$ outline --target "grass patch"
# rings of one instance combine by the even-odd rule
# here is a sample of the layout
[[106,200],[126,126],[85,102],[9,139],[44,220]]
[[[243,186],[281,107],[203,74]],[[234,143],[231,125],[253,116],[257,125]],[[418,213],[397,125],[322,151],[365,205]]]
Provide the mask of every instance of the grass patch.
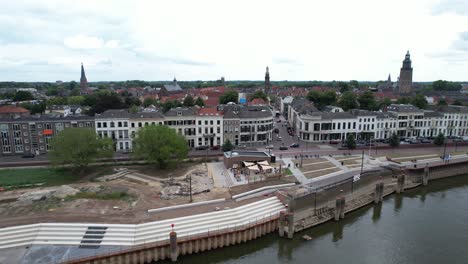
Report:
[[67,201],[77,199],[87,199],[106,200],[125,200],[129,201],[133,199],[134,197],[123,191],[107,192],[92,192],[82,191],[74,195],[68,196],[66,198]]
[[10,188],[29,187],[26,185],[43,184],[42,186],[53,186],[67,184],[77,181],[80,177],[75,175],[68,169],[61,169],[39,168],[30,168],[26,169],[0,169],[0,186]]
[[289,168],[285,168],[284,171],[284,173],[286,176],[290,176],[294,174],[292,172]]

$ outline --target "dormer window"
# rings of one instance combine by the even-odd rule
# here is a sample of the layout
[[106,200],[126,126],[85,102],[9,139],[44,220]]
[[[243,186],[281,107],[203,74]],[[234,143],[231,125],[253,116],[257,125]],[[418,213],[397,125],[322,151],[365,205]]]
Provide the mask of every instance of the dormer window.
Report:
[[180,111],[178,111],[177,114],[177,116],[182,116],[182,112]]

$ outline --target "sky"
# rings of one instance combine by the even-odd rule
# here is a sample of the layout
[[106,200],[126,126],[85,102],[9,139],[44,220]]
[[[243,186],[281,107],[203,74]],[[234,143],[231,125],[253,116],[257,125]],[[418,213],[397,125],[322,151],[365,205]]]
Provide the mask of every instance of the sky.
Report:
[[374,81],[387,79],[389,73],[395,81],[406,52],[410,51],[414,69],[413,80],[417,82],[442,79],[454,81],[468,81],[468,0],[331,0],[324,1],[296,0],[281,1],[241,0],[173,0],[169,1],[149,0],[122,1],[118,0],[30,0],[15,1],[0,0],[0,81],[78,81],[80,77],[80,63],[84,64],[88,81],[155,80],[215,80],[224,76],[226,80],[262,80],[268,65],[272,81],[289,80],[363,80]]

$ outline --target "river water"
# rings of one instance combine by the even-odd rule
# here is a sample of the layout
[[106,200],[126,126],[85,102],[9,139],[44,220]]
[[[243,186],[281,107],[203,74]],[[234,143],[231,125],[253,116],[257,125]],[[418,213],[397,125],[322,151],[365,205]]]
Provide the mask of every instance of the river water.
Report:
[[[422,263],[426,264],[433,263],[468,263],[468,176],[452,178],[430,182],[430,186],[407,191],[402,195],[393,195],[386,198],[381,205],[371,205],[346,215],[344,220],[337,222],[328,222],[322,225],[295,234],[293,240],[279,237],[276,232],[261,238],[242,244],[199,254],[179,257],[179,263],[253,263],[257,264],[292,263],[366,263],[379,264]],[[301,237],[305,234],[309,235],[314,239],[305,242]]]

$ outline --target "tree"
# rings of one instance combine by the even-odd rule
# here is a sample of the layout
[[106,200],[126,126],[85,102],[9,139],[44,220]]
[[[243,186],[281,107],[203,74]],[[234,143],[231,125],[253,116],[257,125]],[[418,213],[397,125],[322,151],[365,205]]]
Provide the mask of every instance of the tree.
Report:
[[389,141],[389,145],[392,147],[398,147],[400,144],[400,140],[399,136],[395,133],[393,133],[390,138]]
[[20,91],[16,92],[14,97],[13,100],[14,101],[26,101],[33,100],[34,98],[34,96],[28,91]]
[[250,95],[250,101],[254,100],[255,99],[262,99],[266,102],[268,102],[268,98],[266,94],[262,91],[260,90],[256,90],[258,91],[254,91],[256,92]]
[[360,109],[362,109],[372,111],[377,109],[377,104],[374,95],[371,91],[366,91],[358,97],[358,101]]
[[411,99],[408,97],[401,97],[397,99],[397,104],[409,104],[411,103]]
[[421,109],[426,109],[428,104],[428,103],[424,95],[421,94],[417,94],[415,97],[411,98],[411,104]]
[[68,88],[69,90],[73,90],[77,88],[79,88],[79,87],[76,81],[72,81],[68,83]]
[[60,97],[59,96],[51,98],[46,102],[48,106],[55,105],[66,105],[67,103],[67,98],[65,97]]
[[222,148],[223,152],[227,152],[233,150],[234,148],[234,146],[229,139],[227,140],[226,140],[222,146]]
[[439,133],[437,137],[434,140],[434,144],[440,146],[444,144],[445,142],[445,137],[443,133]]
[[348,135],[346,139],[346,144],[347,148],[352,150],[356,148],[356,142],[354,136],[355,135],[349,134]]
[[148,98],[145,98],[143,103],[144,107],[147,107],[151,105],[156,105],[156,100],[150,97],[146,97]]
[[50,162],[55,166],[70,164],[76,172],[80,173],[86,170],[89,164],[100,158],[109,158],[113,156],[113,145],[110,138],[98,138],[94,130],[87,128],[69,128],[60,132],[51,139],[51,150],[49,154]]
[[85,99],[83,96],[71,96],[67,98],[67,103],[70,105],[82,105],[84,103]]
[[379,107],[380,109],[384,108],[390,105],[391,103],[392,105],[391,99],[387,97],[386,97],[380,102]]
[[460,99],[456,99],[453,103],[453,105],[461,106],[465,105],[463,103]]
[[21,106],[22,107],[29,110],[31,114],[42,113],[44,112],[46,108],[46,104],[43,102],[42,102],[38,104],[24,103],[22,103]]
[[358,89],[359,87],[359,82],[356,80],[351,80],[349,83],[349,85],[353,88],[354,88]]
[[183,105],[187,107],[191,107],[195,105],[195,103],[193,97],[189,95],[187,95],[184,100],[183,103]]
[[321,92],[313,90],[308,93],[307,98],[311,101],[320,109],[327,105],[335,105],[336,103],[336,92],[332,90],[324,91],[326,92]]
[[71,96],[79,96],[80,94],[80,88],[75,88],[71,90],[69,94]]
[[206,105],[205,104],[202,98],[198,97],[195,101],[195,105],[202,107]]
[[219,98],[220,105],[221,104],[226,104],[230,102],[238,103],[238,92],[233,90],[231,90],[223,93]]
[[462,88],[460,83],[458,83],[442,80],[437,80],[432,83],[432,86],[435,91],[458,91]]
[[[88,103],[92,103],[90,112],[93,114],[96,113],[101,113],[109,109],[119,109],[128,108],[132,105],[130,104],[125,104],[120,96],[114,92],[111,92],[104,90],[97,92],[95,95],[92,95],[96,98],[85,98],[85,102]],[[130,103],[132,102],[127,102]]]
[[349,91],[342,94],[338,102],[338,105],[344,109],[346,111],[352,109],[354,109],[358,107],[356,95],[352,92]]
[[440,98],[437,105],[440,106],[444,106],[448,105],[448,104],[444,98]]
[[158,167],[164,169],[179,163],[187,157],[188,151],[187,143],[182,135],[177,134],[175,130],[167,126],[157,125],[150,125],[142,128],[137,132],[133,148],[135,157],[142,158],[148,162],[154,164]]
[[338,87],[340,88],[340,92],[343,93],[344,93],[350,90],[350,88],[347,82],[338,82]]

